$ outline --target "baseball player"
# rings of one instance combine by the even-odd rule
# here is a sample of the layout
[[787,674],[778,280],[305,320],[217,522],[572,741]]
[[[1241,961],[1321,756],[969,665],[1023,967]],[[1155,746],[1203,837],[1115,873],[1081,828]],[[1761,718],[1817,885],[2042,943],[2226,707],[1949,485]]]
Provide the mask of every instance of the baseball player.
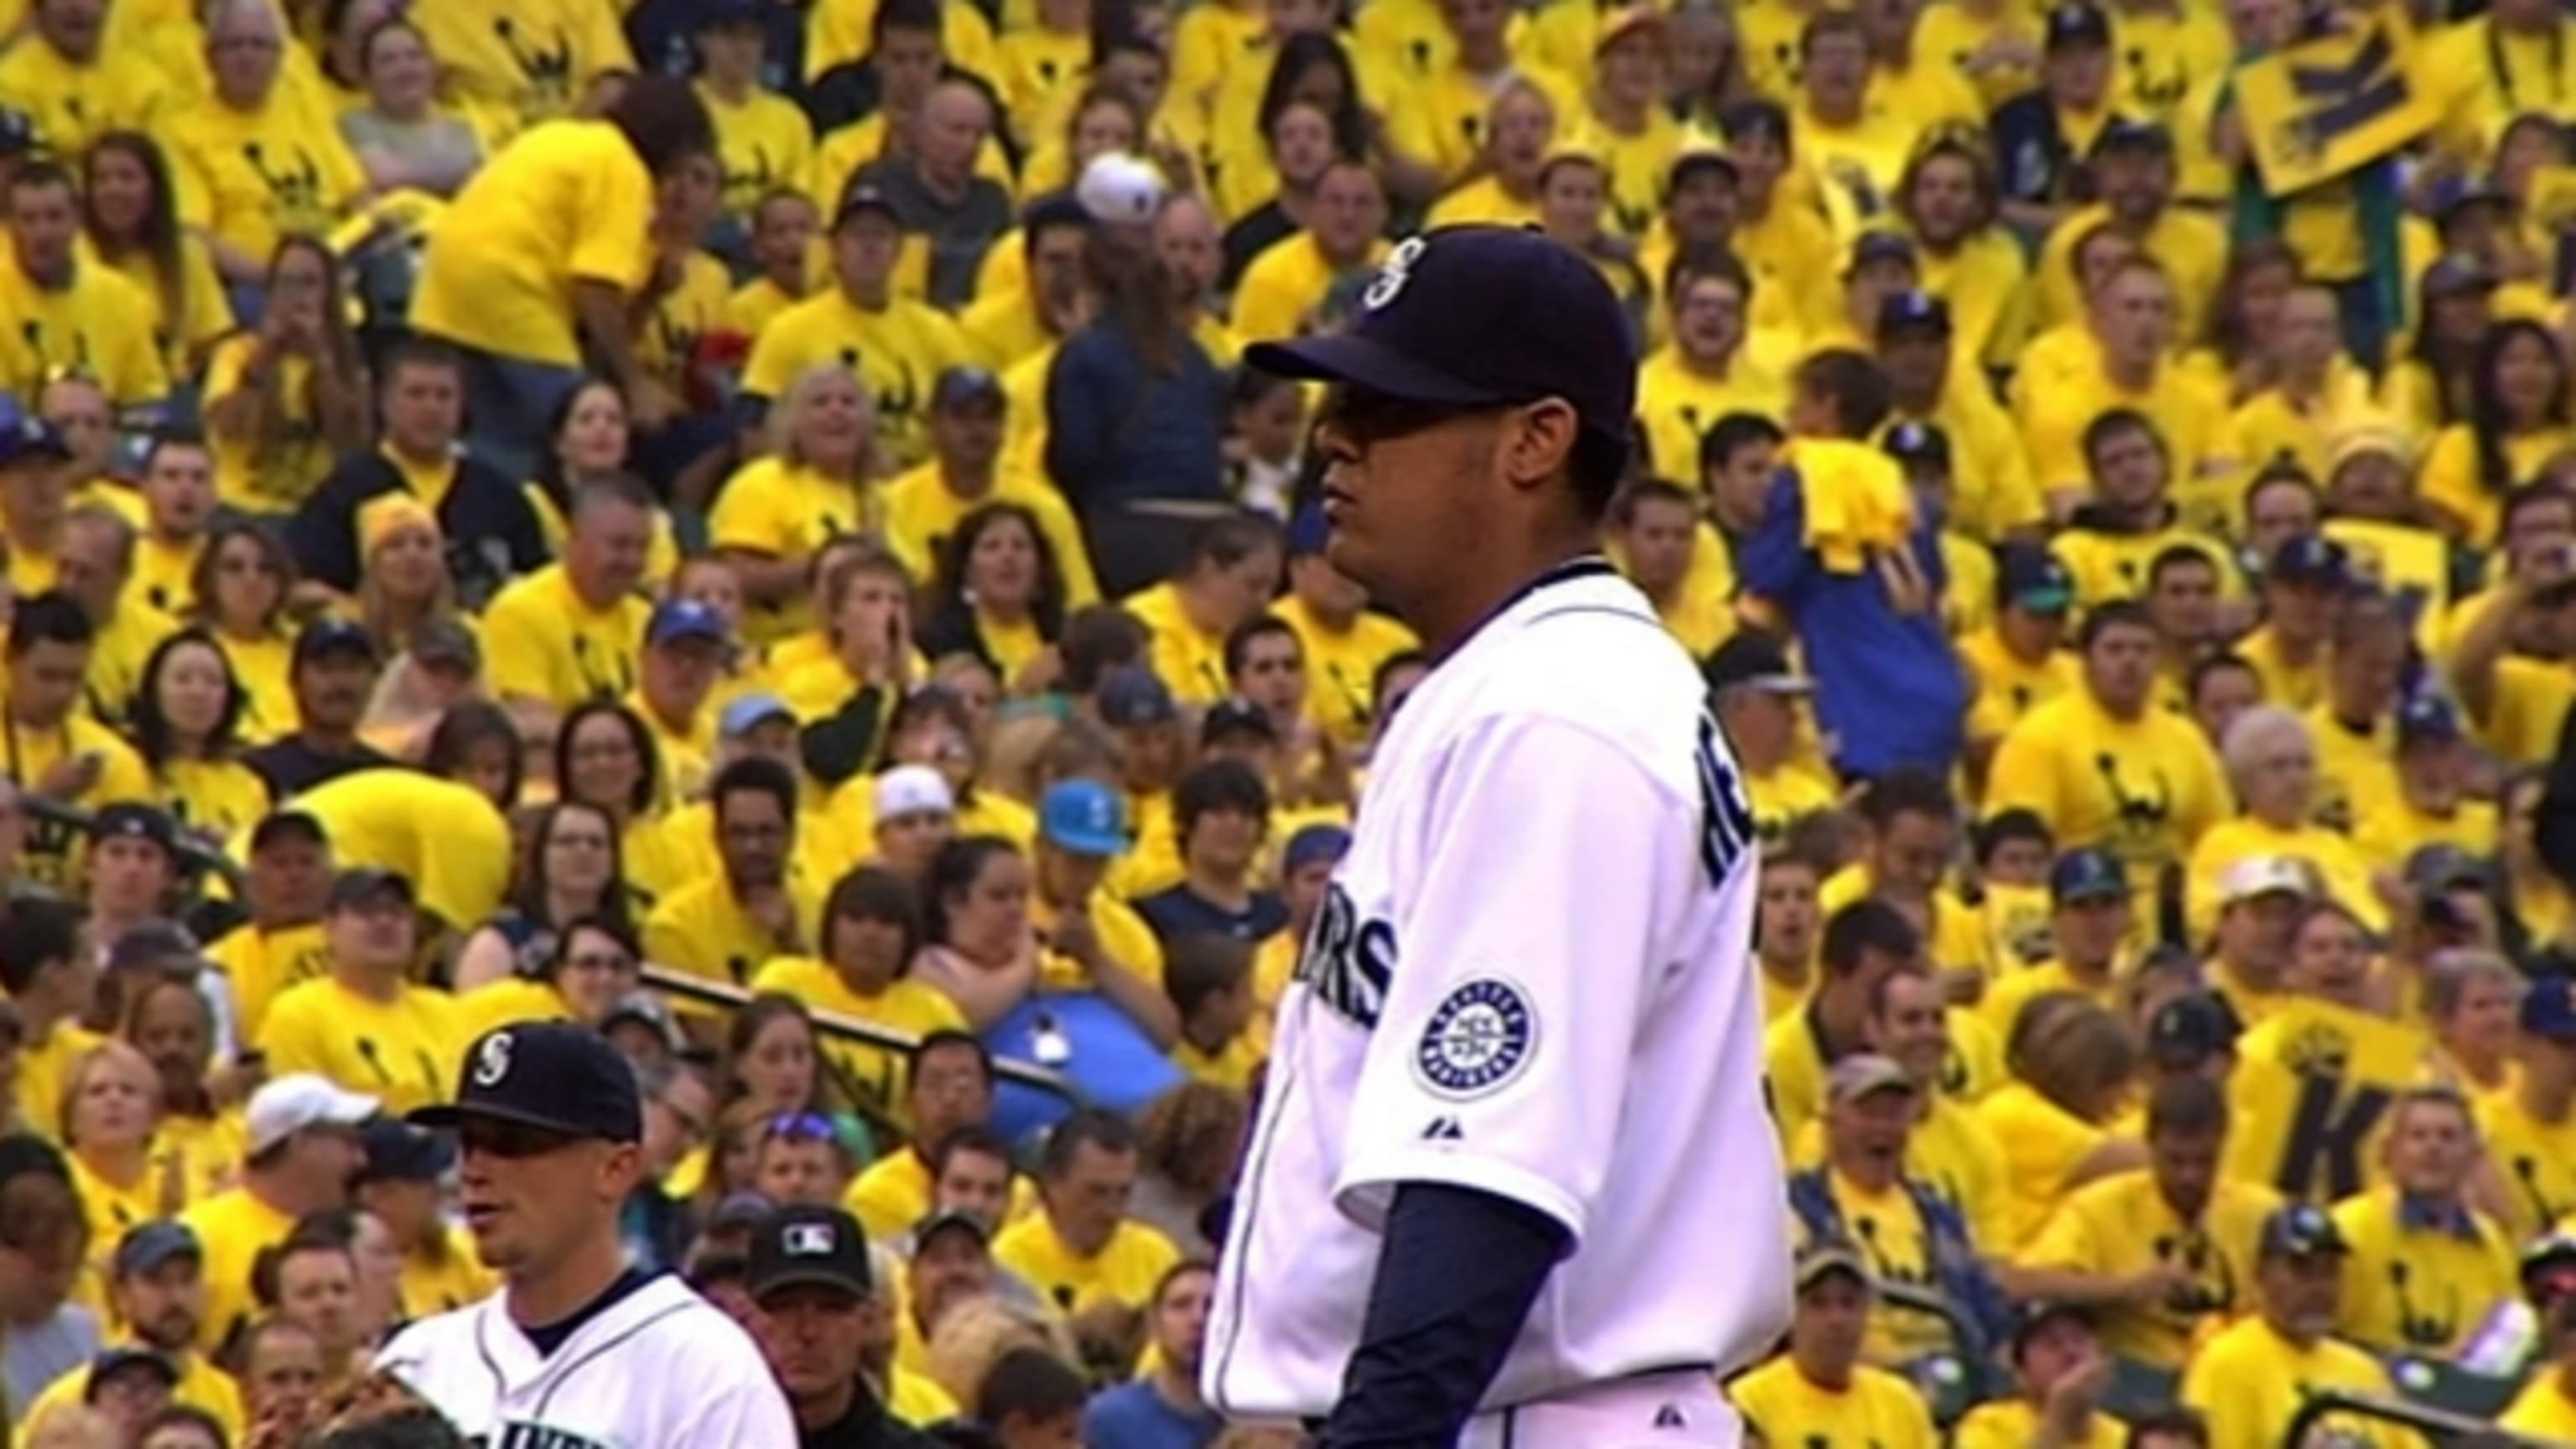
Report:
[[461,1196],[465,1221],[482,1261],[502,1275],[502,1291],[479,1303],[413,1323],[381,1350],[376,1366],[404,1380],[476,1443],[574,1449],[692,1449],[713,1445],[794,1449],[798,1433],[759,1349],[735,1323],[672,1276],[647,1273],[626,1263],[617,1224],[622,1207],[643,1176],[640,1097],[632,1067],[605,1040],[580,1027],[521,1022],[484,1033],[466,1057],[455,1102],[411,1112],[415,1125],[457,1129],[461,1139]]
[[1366,288],[1347,332],[1249,348],[1254,367],[1335,386],[1317,425],[1331,561],[1418,630],[1436,663],[1379,745],[1355,829],[1281,1006],[1266,1092],[1225,1246],[1203,1379],[1210,1400],[1230,1415],[1318,1419],[1324,1446],[1734,1446],[1742,1434],[1715,1377],[1759,1355],[1790,1318],[1789,1257],[1781,1166],[1762,1102],[1759,998],[1748,950],[1756,897],[1755,827],[1744,789],[1692,662],[1595,543],[1628,449],[1635,364],[1619,303],[1588,261],[1531,231],[1458,226],[1403,241]]

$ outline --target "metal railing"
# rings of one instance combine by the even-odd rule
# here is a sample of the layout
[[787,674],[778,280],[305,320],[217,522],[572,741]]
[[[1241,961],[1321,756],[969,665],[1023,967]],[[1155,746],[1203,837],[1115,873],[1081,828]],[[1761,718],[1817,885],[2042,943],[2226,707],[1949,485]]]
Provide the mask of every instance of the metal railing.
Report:
[[2321,1421],[2332,1414],[2348,1414],[2398,1424],[2433,1440],[2476,1440],[2483,1446],[2531,1446],[2535,1449],[2567,1449],[2563,1442],[2502,1431],[2489,1420],[2413,1402],[2396,1396],[2339,1389],[2312,1390],[2284,1430],[2283,1449],[2300,1449]]

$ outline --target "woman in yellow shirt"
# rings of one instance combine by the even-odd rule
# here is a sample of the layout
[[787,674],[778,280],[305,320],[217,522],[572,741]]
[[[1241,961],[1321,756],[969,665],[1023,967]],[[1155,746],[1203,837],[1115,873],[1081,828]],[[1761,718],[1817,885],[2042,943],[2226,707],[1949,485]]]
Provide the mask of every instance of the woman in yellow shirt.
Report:
[[369,391],[362,354],[339,301],[344,295],[338,261],[325,245],[310,237],[291,234],[280,241],[268,267],[266,307],[256,330],[237,333],[215,346],[204,385],[206,424],[214,451],[219,495],[233,509],[264,516],[292,513],[316,490],[341,455],[365,449],[371,442]]
[[180,825],[219,846],[269,814],[272,794],[265,780],[240,759],[238,730],[246,696],[219,646],[202,629],[191,627],[167,638],[150,655],[130,717],[130,733],[163,805]]
[[243,693],[238,728],[243,740],[257,744],[289,733],[298,728],[299,716],[290,677],[294,634],[287,609],[294,585],[293,560],[277,532],[239,521],[219,526],[198,558],[190,620],[222,650]]
[[2380,402],[2419,440],[2470,417],[2476,362],[2482,342],[2495,318],[2494,300],[2499,279],[2466,258],[2443,258],[2426,267],[2420,278],[2421,314],[2406,356],[2394,359],[2381,381]]
[[2482,548],[2496,541],[2504,495],[2536,479],[2552,459],[2576,444],[2576,432],[2570,429],[2569,370],[2549,329],[2530,320],[2508,319],[2492,324],[2481,343],[2470,379],[2469,417],[2442,429],[2425,460],[2417,488],[2453,539]]
[[161,1114],[159,1073],[141,1051],[111,1038],[77,1059],[66,1079],[60,1127],[73,1180],[91,1224],[89,1264],[102,1286],[116,1245],[126,1231],[147,1221],[177,1215],[189,1202],[190,1186],[183,1156],[156,1143],[156,1129]]
[[2523,977],[2504,957],[2487,952],[2465,951],[2438,954],[2425,970],[2422,983],[2422,1009],[2435,1038],[2437,1069],[2471,1100],[2511,1089],[2516,1080],[2517,1066],[2514,1056],[2520,1000],[2526,988]]
[[805,1005],[791,996],[764,992],[736,1012],[730,1024],[719,1069],[719,1116],[728,1118],[747,1108],[761,1113],[762,1130],[754,1135],[754,1148],[763,1134],[802,1117],[823,1117],[855,1161],[871,1160],[867,1134],[856,1118],[838,1109],[839,1097],[820,1050],[819,1039]]
[[774,642],[810,625],[808,561],[828,538],[857,534],[884,536],[883,502],[875,478],[882,471],[875,436],[875,405],[853,369],[840,363],[826,363],[800,374],[770,414],[770,454],[739,469],[720,490],[709,517],[710,542],[732,564],[751,605],[747,622],[754,642]]
[[920,649],[933,659],[962,652],[983,660],[1011,687],[1033,680],[1032,668],[1049,658],[1064,621],[1067,587],[1062,568],[1034,513],[1020,504],[993,501],[976,508],[951,534],[942,553],[931,607],[921,634]]
[[113,131],[101,135],[82,159],[85,245],[90,257],[137,285],[151,305],[152,330],[172,377],[193,377],[214,343],[235,326],[232,310],[204,239],[181,228],[167,161],[157,143],[139,132]]
[[2231,868],[2248,857],[2269,856],[2299,860],[2310,868],[2329,896],[2376,924],[2385,924],[2385,909],[2376,895],[2369,867],[2347,836],[2314,823],[2319,756],[2308,722],[2285,707],[2264,703],[2240,713],[2229,726],[2220,753],[2242,813],[2208,829],[2195,845],[2189,859],[2185,913],[2190,940],[2205,940],[2217,922],[2222,902],[2222,883]]

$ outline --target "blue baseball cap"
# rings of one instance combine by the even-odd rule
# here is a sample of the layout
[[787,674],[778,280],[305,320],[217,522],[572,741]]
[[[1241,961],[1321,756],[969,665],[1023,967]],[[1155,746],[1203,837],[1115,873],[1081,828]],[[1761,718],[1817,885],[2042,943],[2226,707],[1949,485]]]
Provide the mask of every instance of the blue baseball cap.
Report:
[[597,1031],[565,1023],[519,1022],[486,1031],[466,1054],[454,1102],[416,1108],[405,1119],[414,1126],[443,1130],[477,1118],[535,1128],[568,1137],[630,1142],[642,1139],[642,1110],[636,1072],[627,1059]]
[[710,605],[693,599],[673,598],[658,604],[651,615],[646,634],[646,644],[656,647],[682,640],[699,639],[722,643],[728,638],[729,633],[722,615]]
[[1951,335],[1953,328],[1951,313],[1945,301],[1938,296],[1918,289],[1908,289],[1890,294],[1881,300],[1876,324],[1877,338],[1882,344],[1898,333],[1916,331],[1931,332],[1943,337]]
[[722,738],[738,738],[772,719],[781,718],[793,719],[793,712],[777,694],[766,691],[755,691],[738,697],[726,705],[719,717],[719,731]]
[[73,454],[68,442],[59,430],[13,395],[0,392],[0,469],[30,462],[62,462],[70,459]]
[[2053,864],[2049,880],[2050,899],[2057,904],[2126,897],[2130,892],[2124,864],[2107,851],[2086,847],[2064,852]]
[[2335,588],[2348,588],[2354,579],[2347,550],[2339,542],[2320,534],[2309,533],[2294,536],[2281,543],[2268,562],[2266,578],[2283,583],[2317,585]]
[[2534,977],[2524,997],[2520,1011],[2520,1028],[2527,1034],[2555,1041],[2576,1044],[2576,979],[2562,974]]
[[1436,228],[1399,243],[1363,290],[1349,326],[1338,334],[1253,342],[1243,360],[1262,371],[1299,380],[1341,383],[1402,401],[1437,406],[1474,407],[1519,404],[1555,396],[1572,406],[1582,430],[1626,446],[1635,409],[1636,356],[1625,311],[1592,260],[1534,230],[1486,224]]
[[203,1261],[202,1244],[191,1227],[172,1219],[157,1219],[144,1222],[127,1231],[116,1244],[111,1262],[111,1277],[120,1280],[150,1272],[167,1262],[183,1256]]
[[1352,834],[1346,829],[1334,824],[1313,824],[1301,828],[1290,836],[1282,852],[1283,868],[1289,872],[1299,871],[1315,864],[1329,861],[1338,862],[1349,849]]
[[1117,791],[1100,782],[1083,777],[1060,781],[1045,791],[1039,803],[1040,835],[1048,843],[1071,854],[1106,857],[1124,854],[1129,847],[1125,803]]
[[2265,1219],[2259,1238],[2259,1256],[2263,1258],[2298,1258],[2345,1255],[2350,1250],[2332,1217],[2322,1207],[2299,1201],[2277,1209]]
[[1135,664],[1110,669],[1101,679],[1095,695],[1096,708],[1103,722],[1114,727],[1134,727],[1170,722],[1178,717],[1178,705],[1167,685],[1149,669]]
[[1946,470],[1951,465],[1952,453],[1947,433],[1935,424],[1909,418],[1887,429],[1882,441],[1882,450],[1902,464],[1919,465]]
[[2448,743],[2466,738],[2467,732],[2458,710],[2448,700],[2437,694],[2418,692],[2406,698],[2397,712],[2395,722],[2397,742],[2401,749],[2418,743]]
[[2056,615],[2065,613],[2074,603],[2074,583],[2070,571],[2054,553],[2038,544],[2019,543],[2006,545],[1997,551],[1997,592],[2001,604],[2035,614]]
[[1843,275],[1847,277],[1868,265],[1884,262],[1901,263],[1910,267],[1917,264],[1918,253],[1913,240],[1902,232],[1881,229],[1863,232],[1853,244]]

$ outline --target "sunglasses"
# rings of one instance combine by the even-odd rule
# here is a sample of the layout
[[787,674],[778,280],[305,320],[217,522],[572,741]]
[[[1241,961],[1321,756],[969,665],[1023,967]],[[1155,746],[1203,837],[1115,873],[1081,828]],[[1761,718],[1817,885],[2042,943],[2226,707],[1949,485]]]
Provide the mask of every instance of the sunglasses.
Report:
[[762,1141],[783,1140],[793,1142],[828,1142],[837,1140],[838,1134],[830,1119],[814,1112],[783,1113],[772,1117],[764,1125]]

